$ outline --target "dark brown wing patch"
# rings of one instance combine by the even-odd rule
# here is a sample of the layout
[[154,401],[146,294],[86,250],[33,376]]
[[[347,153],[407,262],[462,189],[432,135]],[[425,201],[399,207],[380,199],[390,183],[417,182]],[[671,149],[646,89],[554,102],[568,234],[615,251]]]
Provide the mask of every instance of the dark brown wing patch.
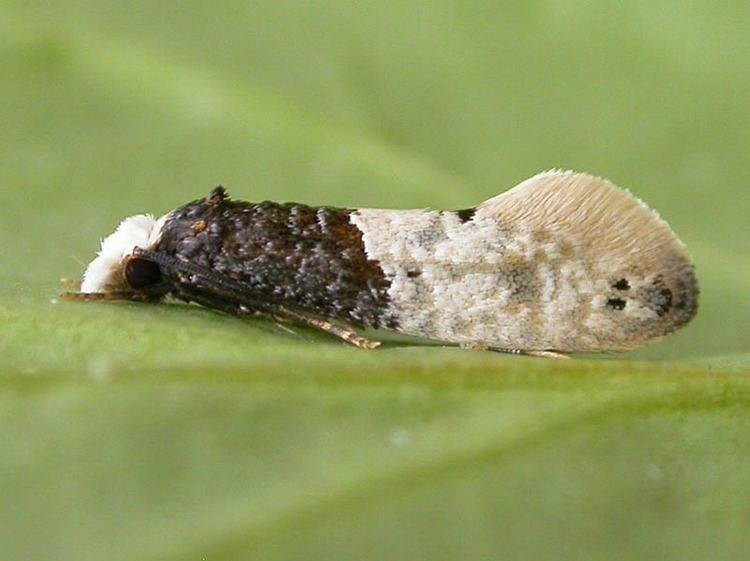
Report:
[[176,210],[164,226],[160,241],[153,250],[191,262],[243,283],[251,288],[256,297],[320,315],[370,327],[393,327],[387,317],[389,283],[377,262],[367,259],[361,231],[349,221],[351,210],[328,207],[311,207],[295,203],[262,202],[256,204],[229,200],[224,189],[214,191],[208,198],[193,202]]

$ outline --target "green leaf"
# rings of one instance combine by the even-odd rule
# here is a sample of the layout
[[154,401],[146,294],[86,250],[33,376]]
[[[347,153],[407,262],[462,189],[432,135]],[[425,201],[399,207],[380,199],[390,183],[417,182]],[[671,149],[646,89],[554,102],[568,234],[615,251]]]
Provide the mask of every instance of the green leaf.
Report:
[[[616,4],[449,2],[184,2],[0,1],[0,245],[0,558],[72,560],[399,559],[739,559],[749,556],[750,276],[747,147],[750,143],[749,93],[743,63],[750,54],[744,6],[720,10],[701,2]],[[390,338],[378,352],[357,351],[304,328],[283,329],[265,320],[241,320],[188,305],[76,304],[59,300],[59,277],[77,278],[104,236],[128,214],[169,211],[223,183],[236,198],[289,200],[346,206],[466,208],[537,172],[556,166],[606,175],[658,208],[694,254],[702,290],[700,315],[685,330],[647,349],[623,355],[554,361],[490,354]]]

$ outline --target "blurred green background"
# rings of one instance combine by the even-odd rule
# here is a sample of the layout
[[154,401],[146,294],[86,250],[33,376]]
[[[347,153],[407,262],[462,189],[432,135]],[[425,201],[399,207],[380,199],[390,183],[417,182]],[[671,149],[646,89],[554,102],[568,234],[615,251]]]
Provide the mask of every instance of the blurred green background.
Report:
[[[750,556],[750,382],[750,205],[747,148],[750,143],[750,4],[658,1],[404,2],[153,2],[0,0],[0,428],[0,558],[74,560],[227,559],[736,559]],[[624,355],[556,362],[393,342],[373,354],[351,349],[299,327],[290,332],[263,320],[241,321],[192,306],[80,305],[57,301],[60,277],[77,277],[119,219],[140,212],[163,213],[224,184],[235,198],[288,200],[345,206],[466,208],[552,166],[605,175],[657,208],[683,239],[696,260],[702,290],[700,315],[685,330],[652,347]]]

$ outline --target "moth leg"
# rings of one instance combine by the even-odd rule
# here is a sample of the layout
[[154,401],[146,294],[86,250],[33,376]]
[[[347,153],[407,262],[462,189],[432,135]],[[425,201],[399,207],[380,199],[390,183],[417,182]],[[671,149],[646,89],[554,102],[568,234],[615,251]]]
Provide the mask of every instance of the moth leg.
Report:
[[482,343],[476,342],[464,342],[459,344],[460,349],[468,350],[482,351],[493,350],[487,345]]
[[63,292],[59,295],[63,300],[83,302],[106,301],[126,301],[149,302],[154,301],[154,296],[143,292],[129,291],[113,291],[115,292],[97,293]]
[[276,319],[289,320],[309,326],[332,335],[351,345],[361,349],[372,350],[377,348],[382,344],[377,341],[372,341],[358,334],[353,329],[329,322],[325,320],[299,313],[283,309],[273,315]]
[[546,350],[540,351],[522,351],[523,355],[542,358],[557,359],[568,359],[571,357],[565,354],[554,351]]
[[340,339],[344,342],[361,349],[372,350],[378,348],[382,343],[370,340],[358,334],[354,329],[327,321],[307,314],[280,307],[268,315],[280,324],[284,323],[301,324],[324,332]]
[[517,354],[515,355],[526,354],[520,349],[493,347],[485,343],[476,341],[467,342],[459,343],[461,349],[477,351],[489,351],[508,354]]
[[182,287],[175,292],[176,296],[189,301],[193,301],[201,305],[236,315],[249,315],[256,313],[268,316],[280,322],[288,322],[302,324],[323,331],[336,337],[351,345],[364,349],[374,349],[380,346],[379,342],[371,341],[359,335],[353,330],[304,313],[290,310],[278,305],[270,310],[257,310],[248,302],[244,302],[240,294],[230,292],[222,294],[224,288],[219,285],[213,285],[210,290],[201,290],[197,288]]
[[246,315],[251,315],[257,312],[244,305],[229,301],[198,290],[189,290],[183,288],[173,291],[174,296],[187,302],[194,302],[200,305],[211,309],[215,309],[228,314],[241,316]]
[[490,351],[502,353],[553,359],[565,359],[570,358],[569,356],[558,352],[547,350],[528,350],[509,348],[492,347],[483,343],[475,342],[470,342],[468,343],[461,343],[460,345],[461,349]]
[[513,348],[487,347],[487,350],[500,353],[518,355],[523,355],[526,354],[524,350]]

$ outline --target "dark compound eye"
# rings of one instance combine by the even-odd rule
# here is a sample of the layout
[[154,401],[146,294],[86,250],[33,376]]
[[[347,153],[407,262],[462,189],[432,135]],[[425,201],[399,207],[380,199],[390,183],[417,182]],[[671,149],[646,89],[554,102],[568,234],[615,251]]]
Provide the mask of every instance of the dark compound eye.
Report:
[[161,282],[161,274],[159,266],[154,262],[138,258],[132,258],[127,261],[125,269],[125,278],[130,287],[136,290],[155,285]]

